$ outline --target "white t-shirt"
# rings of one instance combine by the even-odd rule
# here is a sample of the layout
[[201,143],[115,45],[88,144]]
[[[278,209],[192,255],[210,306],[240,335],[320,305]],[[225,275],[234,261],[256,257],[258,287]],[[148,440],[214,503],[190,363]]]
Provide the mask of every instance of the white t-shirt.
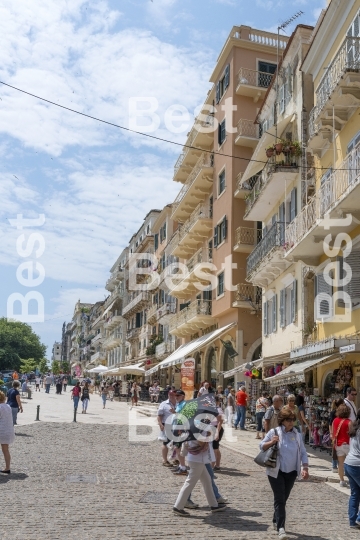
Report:
[[349,409],[350,411],[350,416],[349,418],[353,423],[356,419],[356,407],[354,403],[346,398],[345,397],[344,402]]
[[207,390],[204,386],[200,388],[199,393],[200,396],[206,394],[208,394],[209,393],[208,388]]
[[40,383],[40,379],[41,378],[37,377],[35,379],[36,384],[39,385]]

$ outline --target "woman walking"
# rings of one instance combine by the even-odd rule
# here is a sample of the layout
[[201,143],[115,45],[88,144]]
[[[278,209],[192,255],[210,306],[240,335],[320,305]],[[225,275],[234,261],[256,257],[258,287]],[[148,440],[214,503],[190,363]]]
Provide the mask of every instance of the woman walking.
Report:
[[131,388],[131,399],[132,407],[133,407],[135,403],[136,407],[138,403],[139,391],[139,387],[138,387],[136,382],[134,382]]
[[216,426],[216,431],[213,442],[212,444],[215,456],[215,463],[214,470],[220,470],[221,459],[220,444],[224,431],[223,427],[222,427],[224,416],[221,405],[222,401],[221,397],[218,395],[216,395],[215,399],[218,412],[218,416],[213,420],[212,425]]
[[11,458],[9,450],[9,445],[13,444],[15,439],[15,433],[13,421],[13,417],[11,409],[9,405],[5,403],[5,394],[0,391],[0,442],[5,461],[5,469],[0,471],[0,472],[6,474],[10,474],[10,464]]
[[[331,411],[329,415],[329,430],[331,441],[333,441],[333,422],[336,417],[336,411],[339,406],[345,403],[343,398],[338,398],[340,399],[333,400],[332,405]],[[333,448],[332,459],[332,472],[334,473],[338,473],[338,462],[335,448]]]
[[336,451],[338,462],[338,471],[340,479],[340,487],[346,487],[346,483],[344,479],[344,465],[345,459],[350,449],[350,442],[349,429],[351,423],[349,419],[350,415],[350,410],[344,403],[337,408],[336,413],[336,417],[333,422],[332,426],[333,438],[333,445]]
[[309,478],[308,467],[308,457],[300,433],[293,426],[296,419],[295,414],[287,408],[283,408],[278,414],[278,423],[279,427],[269,430],[264,439],[260,444],[260,449],[264,451],[268,450],[271,446],[278,445],[278,450],[277,463],[275,468],[267,468],[267,474],[274,496],[274,508],[273,523],[274,529],[278,531],[279,540],[285,540],[289,538],[285,531],[286,509],[286,504],[297,477],[301,477],[305,480]]
[[106,405],[108,390],[107,392],[107,387],[104,385],[101,390],[101,397],[103,404],[103,409],[105,409]]
[[90,397],[89,386],[87,382],[86,382],[84,387],[82,391],[81,399],[82,403],[82,414],[86,414]]
[[267,409],[269,405],[269,402],[267,398],[268,394],[267,392],[263,392],[256,402],[256,420],[257,424],[256,439],[263,439],[264,437],[265,430],[263,426],[263,419],[265,415]]
[[23,409],[20,396],[18,389],[20,386],[20,382],[16,380],[12,383],[13,388],[8,391],[7,396],[7,403],[11,408],[13,419],[13,424],[16,425],[17,423],[17,415],[19,411],[22,413]]
[[293,412],[296,418],[296,420],[294,423],[294,427],[299,433],[301,432],[299,416],[299,410],[296,404],[295,405],[296,399],[294,394],[290,394],[287,398],[287,403],[285,407],[286,407]]
[[77,410],[81,392],[80,382],[78,381],[71,391],[71,399],[73,400],[74,404],[74,409]]
[[350,441],[350,449],[348,454],[346,457],[344,466],[346,475],[349,479],[351,493],[349,501],[348,512],[350,524],[350,528],[355,528],[360,529],[360,514],[359,510],[360,500],[360,408],[357,412],[356,419],[349,431]]

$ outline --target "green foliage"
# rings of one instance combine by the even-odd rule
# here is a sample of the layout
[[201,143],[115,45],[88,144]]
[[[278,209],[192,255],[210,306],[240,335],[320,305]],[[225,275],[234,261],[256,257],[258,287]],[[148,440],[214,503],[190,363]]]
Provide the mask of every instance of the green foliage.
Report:
[[49,367],[48,362],[46,358],[42,358],[38,364],[38,366],[37,366],[40,372],[41,373],[43,374],[49,371]]
[[163,338],[160,334],[160,336],[156,335],[153,335],[150,339],[150,345],[147,347],[146,351],[146,355],[150,356],[155,355],[156,350],[156,346],[162,343],[163,342]]
[[61,370],[60,367],[60,363],[57,361],[55,360],[52,362],[51,369],[54,375],[58,375],[59,374]]
[[12,321],[2,317],[0,320],[0,370],[13,370],[20,371],[21,358],[33,358],[37,363],[45,356],[46,350],[46,346],[40,342],[40,338],[33,331],[30,325],[17,321]]
[[61,363],[61,367],[63,372],[66,373],[70,372],[70,367],[69,363],[65,361]]
[[32,358],[30,358],[26,360],[21,360],[20,371],[22,373],[28,373],[35,370],[37,366],[37,361]]

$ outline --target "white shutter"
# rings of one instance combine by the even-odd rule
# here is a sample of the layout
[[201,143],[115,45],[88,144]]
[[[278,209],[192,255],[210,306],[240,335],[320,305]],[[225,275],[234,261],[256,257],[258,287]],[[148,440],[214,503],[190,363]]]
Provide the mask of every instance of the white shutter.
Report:
[[353,250],[344,260],[350,267],[352,271],[352,276],[350,282],[344,286],[344,292],[348,294],[351,298],[352,308],[360,304],[360,251]]
[[285,327],[285,293],[286,293],[285,289],[282,289],[280,292],[280,327],[283,328]]
[[264,336],[266,336],[268,335],[267,320],[267,312],[268,302],[265,302],[263,305],[263,330]]
[[294,280],[293,285],[291,291],[291,322],[295,322],[296,321],[297,313],[297,280]]
[[277,331],[277,294],[275,294],[272,299],[272,331],[275,332]]
[[315,309],[315,318],[318,320],[329,318],[331,318],[333,313],[332,294],[332,286],[327,283],[324,278],[323,274],[318,274],[316,277],[316,286]]

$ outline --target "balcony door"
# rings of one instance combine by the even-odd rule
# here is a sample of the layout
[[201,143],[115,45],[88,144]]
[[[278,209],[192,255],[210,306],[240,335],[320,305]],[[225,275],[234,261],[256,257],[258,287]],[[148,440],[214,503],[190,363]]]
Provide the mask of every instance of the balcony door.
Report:
[[[360,151],[360,130],[356,136],[352,139],[347,148],[348,159],[347,162],[347,167],[345,167],[349,169],[349,184],[353,183],[356,179],[360,171],[360,159],[359,155]],[[354,152],[355,147],[358,149]]]
[[[347,69],[352,70],[358,69],[360,58],[359,39],[356,39],[360,37],[360,33],[359,12],[355,18],[348,31],[347,36]],[[354,37],[355,39],[350,39]]]
[[258,66],[258,86],[268,88],[270,84],[272,77],[276,70],[276,64],[274,64],[262,61],[259,61]]

